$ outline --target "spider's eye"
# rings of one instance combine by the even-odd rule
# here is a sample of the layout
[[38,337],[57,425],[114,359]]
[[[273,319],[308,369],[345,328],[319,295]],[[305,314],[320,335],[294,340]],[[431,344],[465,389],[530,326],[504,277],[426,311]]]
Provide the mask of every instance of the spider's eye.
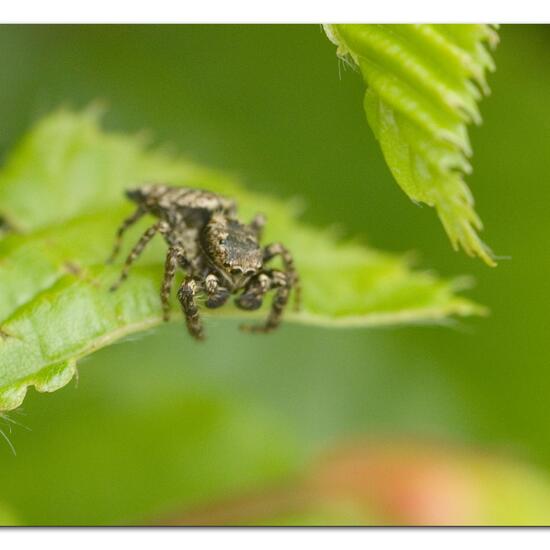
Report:
[[218,244],[220,245],[224,245],[225,243],[226,242],[222,239],[223,240],[219,240]]
[[233,268],[232,270],[231,268],[231,273],[236,275],[237,274],[242,273],[242,270],[239,268]]
[[245,274],[248,275],[252,275],[256,272],[255,271],[254,269],[249,269],[245,271]]

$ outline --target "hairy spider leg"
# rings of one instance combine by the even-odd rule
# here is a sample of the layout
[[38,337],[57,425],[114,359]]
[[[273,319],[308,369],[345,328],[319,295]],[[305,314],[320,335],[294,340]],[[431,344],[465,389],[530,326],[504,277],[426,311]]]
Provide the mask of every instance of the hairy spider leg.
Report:
[[230,295],[229,290],[221,285],[220,285],[217,275],[210,273],[205,279],[204,287],[208,297],[205,304],[208,308],[217,308],[224,305]]
[[295,268],[293,258],[289,250],[285,246],[280,243],[274,243],[267,246],[264,251],[264,262],[270,261],[272,259],[277,256],[281,256],[285,270],[289,277],[290,281],[290,287],[294,287],[294,310],[297,311],[300,309],[301,301],[301,287],[298,273]]
[[170,302],[169,300],[173,281],[178,265],[182,266],[187,262],[184,248],[181,246],[170,246],[166,256],[164,275],[160,293],[163,311],[163,321],[169,321],[170,315]]
[[112,253],[106,261],[106,263],[111,263],[115,260],[119,253],[121,248],[124,233],[134,224],[146,213],[144,209],[140,205],[134,213],[125,219],[119,227],[116,234],[115,242]]
[[143,251],[146,246],[157,233],[166,233],[167,229],[166,222],[160,221],[147,229],[131,251],[126,260],[119,278],[117,282],[110,287],[110,291],[114,291],[127,279],[130,267],[136,261]]
[[[258,333],[268,333],[276,329],[280,324],[284,310],[288,302],[290,291],[292,287],[292,281],[283,273],[274,269],[271,273],[269,288],[277,288],[273,299],[271,309],[265,324],[261,325],[243,325],[240,327],[243,331]],[[261,305],[261,297],[260,302]]]
[[266,219],[264,215],[262,214],[256,214],[251,223],[250,222],[250,226],[254,231],[256,235],[258,240],[260,240],[263,232],[263,229],[266,223]]
[[271,289],[271,278],[265,273],[261,273],[252,279],[243,293],[235,301],[235,303],[240,309],[252,311],[260,308],[262,304],[264,295]]
[[185,317],[188,330],[192,337],[198,340],[204,340],[204,333],[195,298],[197,294],[200,290],[200,286],[197,280],[192,277],[187,277],[183,282],[178,291],[178,297]]

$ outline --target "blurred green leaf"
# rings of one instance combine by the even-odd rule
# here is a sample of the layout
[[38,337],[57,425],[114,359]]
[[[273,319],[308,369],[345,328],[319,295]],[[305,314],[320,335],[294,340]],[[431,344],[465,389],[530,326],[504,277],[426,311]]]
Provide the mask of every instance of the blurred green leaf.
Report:
[[487,46],[494,47],[499,39],[495,29],[489,25],[400,25],[326,25],[327,36],[338,46],[339,57],[352,60],[359,68],[368,87],[364,102],[367,118],[381,147],[387,163],[398,183],[411,199],[435,207],[454,248],[461,246],[470,255],[477,255],[489,265],[495,265],[491,252],[477,235],[483,224],[474,209],[474,200],[463,176],[473,170],[468,159],[472,152],[467,130],[467,124],[482,122],[477,103],[488,90],[485,73],[495,67]]
[[[257,407],[225,399],[217,393],[196,385],[186,390],[181,383],[174,391],[167,390],[168,384],[155,384],[137,383],[122,397],[113,385],[113,392],[89,392],[81,396],[72,388],[49,408],[46,421],[31,420],[32,430],[18,434],[17,457],[4,454],[0,480],[3,498],[23,525],[131,525],[151,523],[176,507],[182,510],[275,483],[296,471],[301,462],[296,442],[276,416]],[[0,520],[13,525],[13,516],[0,507]],[[114,379],[122,383],[120,373],[111,373]]]
[[[127,335],[153,327],[161,322],[158,292],[163,262],[162,244],[157,241],[134,268],[128,281],[115,293],[108,293],[109,284],[116,279],[120,266],[104,266],[117,226],[132,207],[123,200],[123,189],[148,179],[213,190],[236,198],[244,217],[251,217],[258,209],[267,215],[266,241],[284,241],[294,253],[303,282],[303,312],[287,314],[290,321],[331,326],[363,326],[436,321],[451,315],[469,315],[483,312],[482,308],[455,294],[459,281],[441,281],[431,274],[411,271],[404,259],[350,243],[340,243],[329,233],[296,222],[292,206],[272,198],[245,191],[230,178],[159,151],[147,151],[143,138],[102,133],[95,110],[82,113],[59,112],[41,121],[14,152],[0,176],[0,214],[15,231],[0,242],[0,410],[9,410],[21,404],[29,384],[41,391],[55,391],[74,376],[77,360]],[[220,315],[244,315],[229,306],[220,310]]]
[[3,503],[0,503],[0,526],[16,526],[20,524],[12,513],[9,509],[5,507]]

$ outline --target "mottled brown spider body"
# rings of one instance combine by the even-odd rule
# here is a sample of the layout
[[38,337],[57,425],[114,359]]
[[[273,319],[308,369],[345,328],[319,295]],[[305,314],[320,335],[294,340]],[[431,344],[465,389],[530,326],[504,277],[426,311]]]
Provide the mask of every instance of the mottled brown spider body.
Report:
[[[178,291],[178,295],[190,334],[197,339],[204,339],[204,334],[197,305],[197,296],[206,296],[205,307],[214,308],[222,306],[232,294],[239,294],[235,300],[237,307],[247,310],[255,310],[261,306],[265,294],[273,289],[275,293],[270,313],[264,325],[243,326],[243,329],[255,332],[269,332],[279,325],[292,288],[298,293],[298,278],[291,255],[281,243],[275,243],[262,248],[260,244],[261,231],[265,221],[262,215],[257,215],[250,224],[243,224],[236,217],[236,203],[230,199],[208,191],[162,185],[148,185],[127,191],[127,197],[137,203],[137,210],[123,222],[118,231],[111,262],[119,252],[124,232],[144,215],[149,214],[158,219],[142,236],[129,254],[119,279],[110,289],[114,291],[127,277],[131,266],[155,234],[160,233],[168,245],[163,283],[161,289],[161,298],[165,320],[169,319],[170,308],[169,297],[176,270],[180,268],[186,272],[186,276]],[[284,270],[266,268],[266,263],[276,256],[281,256]]]

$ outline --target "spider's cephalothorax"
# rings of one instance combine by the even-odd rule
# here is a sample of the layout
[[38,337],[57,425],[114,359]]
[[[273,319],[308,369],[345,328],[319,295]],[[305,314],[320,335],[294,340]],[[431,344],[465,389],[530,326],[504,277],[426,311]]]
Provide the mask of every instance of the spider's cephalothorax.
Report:
[[[298,276],[294,268],[292,256],[282,244],[275,243],[262,248],[260,244],[261,231],[265,221],[262,215],[257,215],[250,224],[244,224],[236,219],[236,206],[234,201],[209,191],[162,185],[147,185],[127,192],[127,196],[137,204],[137,210],[123,222],[119,229],[111,260],[118,254],[124,232],[145,214],[150,214],[158,218],[157,222],[146,230],[127,258],[119,280],[110,289],[115,290],[128,276],[129,268],[155,234],[160,233],[168,245],[163,283],[161,289],[161,298],[165,320],[169,319],[170,308],[169,299],[172,283],[178,267],[186,271],[186,276],[178,291],[178,295],[189,331],[197,339],[203,339],[204,335],[196,300],[198,295],[206,296],[205,307],[214,308],[222,306],[232,294],[238,294],[235,300],[237,307],[247,310],[255,310],[261,306],[265,294],[271,289],[275,290],[272,307],[266,322],[262,325],[247,325],[241,328],[255,332],[269,332],[278,326],[293,286],[298,300]],[[266,268],[266,263],[276,256],[281,256],[283,270]]]

